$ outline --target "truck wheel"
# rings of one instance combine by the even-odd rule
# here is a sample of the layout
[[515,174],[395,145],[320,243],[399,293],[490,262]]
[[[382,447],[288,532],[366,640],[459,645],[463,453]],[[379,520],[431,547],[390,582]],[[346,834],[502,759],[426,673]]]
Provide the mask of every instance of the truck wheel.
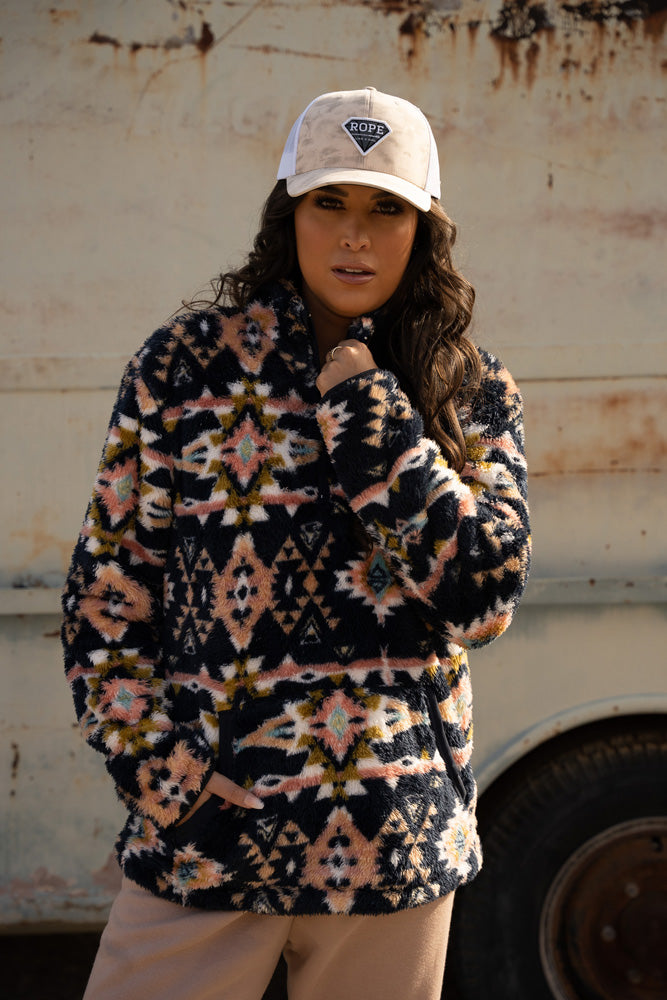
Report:
[[457,894],[443,998],[450,1000],[632,1000],[653,1000],[667,993],[667,719],[653,716],[615,720],[574,730],[539,747],[492,786],[480,801],[479,816],[485,862],[480,877]]

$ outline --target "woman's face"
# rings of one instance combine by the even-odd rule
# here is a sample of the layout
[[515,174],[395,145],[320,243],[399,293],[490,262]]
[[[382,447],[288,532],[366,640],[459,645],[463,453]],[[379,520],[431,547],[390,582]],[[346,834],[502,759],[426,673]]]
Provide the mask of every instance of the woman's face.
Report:
[[397,289],[408,263],[417,227],[418,209],[397,196],[372,187],[346,184],[328,186],[306,193],[294,212],[298,259],[303,279],[303,296],[316,322],[318,316],[325,316],[329,322],[340,321],[341,331],[345,331],[351,319],[371,312],[383,305]]

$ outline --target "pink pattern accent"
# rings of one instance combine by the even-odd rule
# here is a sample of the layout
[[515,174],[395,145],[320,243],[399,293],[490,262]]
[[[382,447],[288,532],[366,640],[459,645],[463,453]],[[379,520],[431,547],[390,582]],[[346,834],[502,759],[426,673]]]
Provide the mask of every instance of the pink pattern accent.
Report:
[[136,462],[128,457],[123,463],[106,470],[100,475],[97,486],[97,494],[105,509],[112,525],[115,526],[124,520],[136,505],[138,496],[138,480]]
[[115,678],[101,683],[101,695],[98,702],[98,711],[103,711],[109,719],[120,721],[131,724],[139,721],[150,706],[150,700],[152,696],[151,686],[149,682],[142,680],[135,680],[128,678]]
[[256,624],[262,613],[270,606],[273,576],[273,571],[260,560],[255,551],[250,534],[244,534],[237,538],[231,557],[222,575],[215,580],[214,589],[214,613],[222,618],[237,650],[243,649],[251,638]]
[[347,913],[353,902],[356,889],[366,884],[373,878],[376,849],[357,828],[349,812],[342,807],[332,813],[328,824],[314,844],[306,852],[306,866],[311,884],[327,893],[327,904],[333,913]]
[[123,573],[115,563],[98,566],[96,580],[90,587],[87,596],[80,601],[81,613],[105,640],[121,640],[131,622],[148,621],[152,608],[152,604],[149,592],[139,583]]

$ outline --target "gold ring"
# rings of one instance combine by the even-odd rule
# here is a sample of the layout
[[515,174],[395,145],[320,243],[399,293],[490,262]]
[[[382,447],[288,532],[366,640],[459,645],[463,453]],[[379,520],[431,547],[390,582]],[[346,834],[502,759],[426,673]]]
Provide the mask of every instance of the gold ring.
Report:
[[341,345],[336,345],[329,353],[329,360],[332,362],[336,351],[342,349]]

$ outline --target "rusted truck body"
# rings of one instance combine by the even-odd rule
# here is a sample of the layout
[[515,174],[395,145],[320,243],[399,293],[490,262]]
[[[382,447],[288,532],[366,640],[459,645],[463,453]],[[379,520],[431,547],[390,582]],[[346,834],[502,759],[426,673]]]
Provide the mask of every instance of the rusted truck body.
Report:
[[7,0],[0,6],[3,262],[0,398],[4,485],[1,502],[0,635],[4,691],[0,716],[3,761],[0,923],[5,932],[101,927],[119,880],[111,849],[123,815],[100,758],[82,743],[61,666],[58,596],[92,483],[114,395],[124,364],[147,335],[248,248],[290,125],[307,101],[326,90],[372,85],[417,102],[433,124],[441,156],[444,204],[458,225],[457,262],[479,292],[473,337],[505,360],[524,393],[534,539],[533,568],[525,599],[508,634],[471,658],[475,696],[475,753],[486,871],[457,901],[451,953],[452,996],[501,998],[656,997],[665,981],[664,918],[666,902],[667,708],[665,597],[667,590],[667,337],[665,327],[667,54],[662,0],[546,0],[345,0],[338,2],[219,0]]

